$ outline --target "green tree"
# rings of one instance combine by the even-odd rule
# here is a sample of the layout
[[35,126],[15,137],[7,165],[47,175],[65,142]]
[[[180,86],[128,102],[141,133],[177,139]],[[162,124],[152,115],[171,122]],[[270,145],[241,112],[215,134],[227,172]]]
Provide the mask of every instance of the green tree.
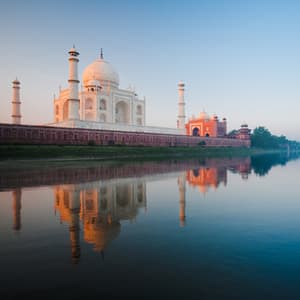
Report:
[[266,148],[264,149],[270,148],[275,149],[287,147],[288,142],[289,142],[286,137],[282,135],[280,136],[272,135],[270,131],[264,127],[262,126],[258,126],[260,127],[255,128],[251,137],[251,143],[253,147]]

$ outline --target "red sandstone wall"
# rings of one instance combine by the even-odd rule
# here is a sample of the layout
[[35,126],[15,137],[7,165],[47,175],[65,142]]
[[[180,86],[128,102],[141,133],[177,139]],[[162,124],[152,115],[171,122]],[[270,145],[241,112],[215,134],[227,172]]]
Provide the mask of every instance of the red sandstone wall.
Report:
[[64,128],[45,126],[24,125],[0,124],[0,144],[33,144],[56,145],[85,145],[92,141],[97,145],[106,145],[119,144],[137,146],[197,146],[200,141],[205,141],[206,146],[215,146],[250,147],[250,140],[243,140],[223,138],[211,138],[186,136],[182,135],[159,134],[151,133],[131,132],[85,129]]

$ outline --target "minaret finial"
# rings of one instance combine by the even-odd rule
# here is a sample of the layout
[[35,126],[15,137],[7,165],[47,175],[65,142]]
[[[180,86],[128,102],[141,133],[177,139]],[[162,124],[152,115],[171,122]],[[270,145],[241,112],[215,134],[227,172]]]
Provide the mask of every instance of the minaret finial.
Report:
[[103,49],[101,48],[100,58],[103,59]]

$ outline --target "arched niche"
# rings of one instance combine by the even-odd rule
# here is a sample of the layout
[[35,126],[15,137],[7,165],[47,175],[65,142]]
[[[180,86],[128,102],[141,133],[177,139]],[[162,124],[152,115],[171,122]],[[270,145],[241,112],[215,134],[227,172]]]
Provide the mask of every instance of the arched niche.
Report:
[[100,102],[100,108],[99,106],[100,110],[107,110],[107,104],[105,99],[101,99]]
[[130,124],[129,123],[130,121],[129,106],[126,102],[122,101],[121,101],[117,103],[115,107],[115,119],[116,123]]
[[88,97],[85,101],[85,109],[87,109],[92,110],[93,108],[93,99],[89,98]]
[[142,106],[141,105],[137,105],[136,110],[136,114],[138,115],[142,115]]
[[101,113],[99,117],[99,121],[102,122],[106,122],[106,115],[103,113]]

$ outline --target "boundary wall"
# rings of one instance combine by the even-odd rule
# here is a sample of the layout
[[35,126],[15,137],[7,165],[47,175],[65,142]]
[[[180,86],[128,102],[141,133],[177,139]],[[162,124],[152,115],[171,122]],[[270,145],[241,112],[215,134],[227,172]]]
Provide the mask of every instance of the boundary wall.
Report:
[[133,132],[109,130],[86,129],[80,128],[68,128],[47,126],[33,125],[0,124],[0,144],[44,145],[117,145],[140,146],[159,146],[163,147],[178,146],[189,146],[191,147],[199,145],[199,143],[204,141],[206,146],[223,147],[250,147],[250,140],[246,140],[227,138],[197,137],[181,135],[139,132]]

